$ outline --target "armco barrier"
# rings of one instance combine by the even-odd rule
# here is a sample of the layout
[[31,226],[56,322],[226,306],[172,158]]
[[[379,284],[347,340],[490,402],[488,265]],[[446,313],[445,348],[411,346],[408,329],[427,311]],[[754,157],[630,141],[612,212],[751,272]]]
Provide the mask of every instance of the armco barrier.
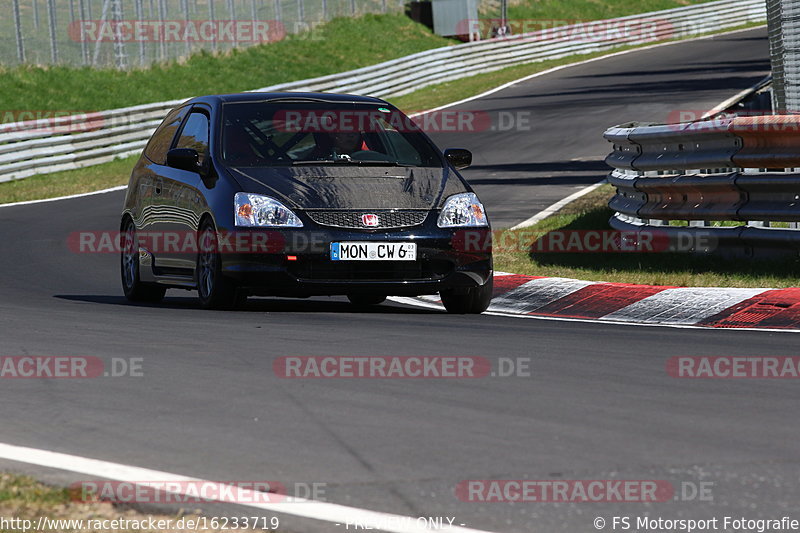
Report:
[[[257,91],[308,91],[341,92],[386,97],[403,95],[426,86],[521,64],[609,50],[629,43],[613,32],[605,39],[564,39],[545,30],[533,33],[439,48],[347,72],[266,87]],[[183,100],[177,100],[96,113],[94,118],[97,129],[72,134],[55,132],[50,127],[37,129],[35,123],[2,124],[0,136],[0,182],[24,178],[32,175],[81,167],[100,163],[139,152],[152,132],[168,110]],[[764,0],[722,0],[713,2],[605,21],[607,27],[624,26],[626,22],[652,21],[652,32],[647,34],[647,43],[696,35],[766,19]],[[580,34],[581,24],[559,28],[561,34]],[[65,121],[81,121],[80,117],[66,117]]]
[[[616,229],[628,231],[653,229],[665,234],[705,236],[715,245],[713,251],[733,251],[750,256],[763,252],[797,252],[800,247],[800,115],[775,115],[769,116],[727,118],[672,125],[627,124],[608,129],[604,137],[614,144],[614,150],[605,161],[615,169],[608,178],[617,191],[608,204],[616,212],[609,223]],[[714,221],[740,222],[731,226],[721,226]]]

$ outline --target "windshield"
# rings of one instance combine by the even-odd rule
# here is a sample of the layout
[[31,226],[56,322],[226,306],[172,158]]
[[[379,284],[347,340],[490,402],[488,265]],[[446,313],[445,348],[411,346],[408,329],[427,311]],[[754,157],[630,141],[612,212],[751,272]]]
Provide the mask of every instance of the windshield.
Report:
[[317,165],[407,166],[424,167],[440,167],[444,164],[438,151],[410,118],[395,108],[377,104],[318,102],[301,101],[283,101],[279,102],[253,102],[231,103],[223,105],[222,158],[227,165],[242,167]]

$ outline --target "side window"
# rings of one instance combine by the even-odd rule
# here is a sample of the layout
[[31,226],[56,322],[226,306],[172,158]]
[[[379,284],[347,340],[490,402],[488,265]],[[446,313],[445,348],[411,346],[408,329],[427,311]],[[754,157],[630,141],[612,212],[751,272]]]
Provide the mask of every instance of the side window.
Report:
[[199,154],[199,160],[202,165],[208,153],[209,139],[209,120],[205,114],[198,112],[192,112],[188,118],[175,147],[178,148],[191,148],[196,150]]
[[170,147],[173,139],[180,125],[182,120],[189,108],[183,107],[170,112],[152,136],[144,151],[145,156],[155,163],[163,165],[166,159],[166,154]]

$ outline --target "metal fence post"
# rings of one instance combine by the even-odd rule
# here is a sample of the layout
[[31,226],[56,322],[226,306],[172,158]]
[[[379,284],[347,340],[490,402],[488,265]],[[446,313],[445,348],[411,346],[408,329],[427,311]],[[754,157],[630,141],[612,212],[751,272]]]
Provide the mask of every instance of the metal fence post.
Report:
[[163,24],[166,19],[166,8],[164,0],[158,0],[158,14],[157,19],[162,23],[161,30],[158,37],[159,47],[159,59],[163,62],[166,58],[166,53],[165,46],[166,46],[163,29]]
[[121,23],[124,17],[123,8],[121,0],[113,0],[112,9],[112,19],[114,23],[114,50],[115,62],[118,69],[127,69],[127,56],[121,32],[122,31],[120,23]]
[[[209,0],[209,17],[211,22],[214,23],[215,21],[215,0]],[[212,35],[212,50],[217,51],[217,46],[216,31],[214,31]]]
[[[228,9],[230,20],[232,21],[236,20],[235,8],[233,0],[228,0],[227,5],[228,3]],[[233,48],[238,46],[237,36],[236,35],[237,33],[234,29],[233,34]]]
[[[187,22],[187,26],[188,28],[189,14],[189,9],[188,0],[181,0],[181,9],[184,14],[184,21]],[[184,33],[185,47],[185,52],[187,56],[191,53],[192,46],[186,33]]]
[[19,0],[13,0],[13,13],[15,28],[17,51],[18,59],[20,63],[25,63],[25,54],[19,8]]
[[85,0],[79,0],[79,13],[81,20],[80,42],[81,46],[81,50],[82,64],[87,66],[88,60],[88,49],[86,41],[86,36],[84,30],[84,24],[86,20]]
[[56,19],[55,0],[48,0],[47,3],[48,11],[49,33],[51,48],[51,59],[54,64],[58,62],[58,50],[56,36],[56,26],[57,22]]
[[782,24],[783,20],[782,0],[766,0],[768,29],[768,38],[770,49],[771,68],[773,76],[773,82],[772,99],[773,109],[777,112],[783,112],[787,109],[786,100],[786,90],[784,64],[785,52]]
[[[98,32],[96,37],[94,51],[91,63],[92,66],[96,66],[99,58],[100,48],[102,40],[102,32]],[[101,27],[108,19],[107,14],[108,16],[109,0],[104,0],[101,13],[101,17],[99,21]]]
[[[145,66],[146,62],[146,56],[145,43],[142,39],[139,42],[139,62],[140,66]],[[144,16],[142,0],[135,0],[135,6],[136,18],[139,22],[143,21]]]

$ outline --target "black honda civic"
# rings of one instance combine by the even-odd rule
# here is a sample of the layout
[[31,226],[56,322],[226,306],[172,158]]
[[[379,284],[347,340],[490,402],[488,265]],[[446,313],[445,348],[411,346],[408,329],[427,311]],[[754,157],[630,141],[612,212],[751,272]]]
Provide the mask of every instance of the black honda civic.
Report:
[[481,313],[488,307],[492,294],[491,230],[485,208],[458,171],[469,166],[473,155],[462,149],[439,150],[414,121],[386,101],[369,97],[319,93],[247,93],[193,98],[170,112],[153,134],[133,170],[128,187],[121,222],[122,245],[121,270],[124,294],[129,300],[159,302],[169,287],[196,290],[204,308],[233,308],[250,296],[283,296],[346,295],[355,306],[375,305],[392,295],[413,296],[439,293],[446,310],[456,313]]

